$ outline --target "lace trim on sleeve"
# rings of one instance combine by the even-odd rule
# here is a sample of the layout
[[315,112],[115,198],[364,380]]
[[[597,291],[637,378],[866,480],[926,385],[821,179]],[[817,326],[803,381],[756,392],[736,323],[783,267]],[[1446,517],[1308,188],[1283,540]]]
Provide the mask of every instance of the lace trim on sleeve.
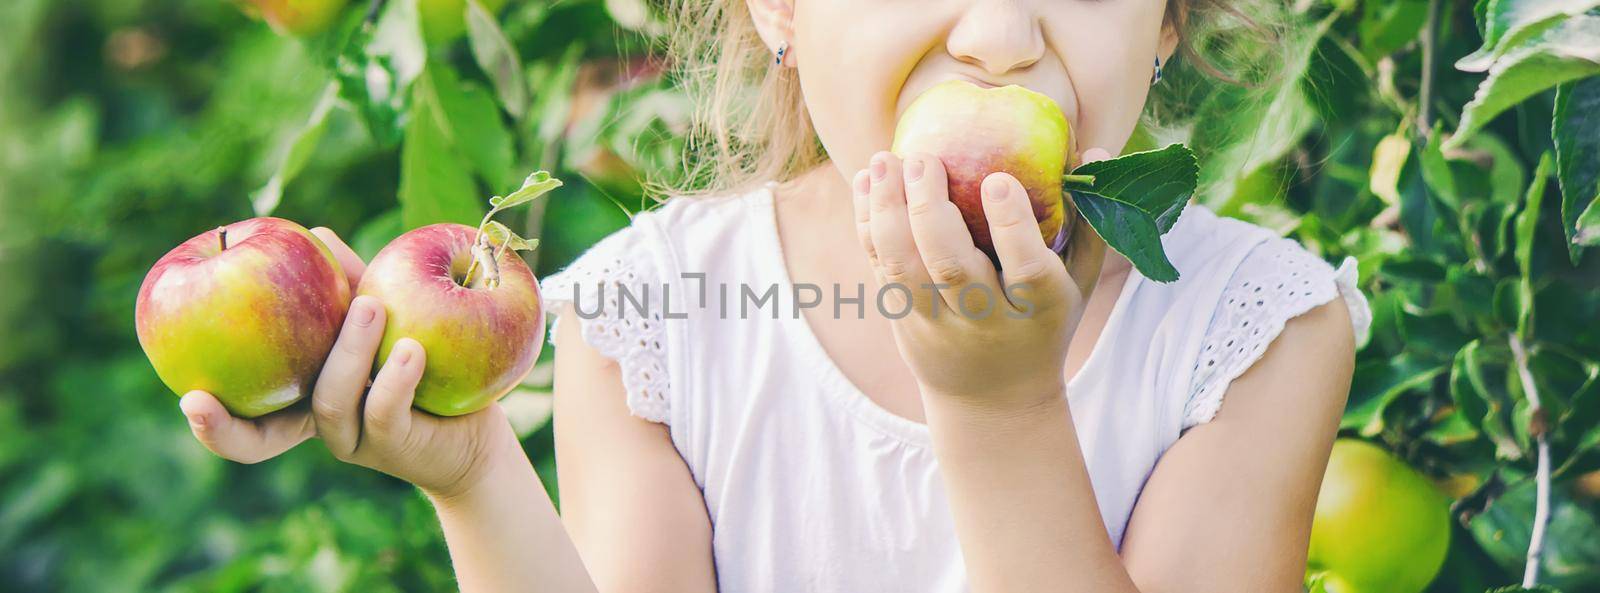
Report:
[[[648,421],[669,424],[669,380],[665,347],[665,328],[659,308],[651,308],[642,316],[633,302],[623,303],[621,297],[624,290],[635,296],[662,288],[645,253],[631,253],[613,241],[603,241],[562,271],[542,281],[541,291],[549,311],[558,311],[567,303],[573,304],[584,341],[604,356],[618,362],[630,413]],[[549,332],[553,344],[559,322],[558,318]],[[618,234],[636,231],[628,228]]]
[[1192,387],[1184,409],[1182,429],[1211,421],[1219,410],[1228,385],[1258,360],[1289,320],[1338,296],[1345,296],[1358,345],[1365,345],[1371,322],[1371,312],[1366,299],[1357,286],[1356,260],[1347,257],[1336,270],[1289,239],[1276,238],[1256,246],[1238,268],[1223,293],[1208,328],[1195,366]]

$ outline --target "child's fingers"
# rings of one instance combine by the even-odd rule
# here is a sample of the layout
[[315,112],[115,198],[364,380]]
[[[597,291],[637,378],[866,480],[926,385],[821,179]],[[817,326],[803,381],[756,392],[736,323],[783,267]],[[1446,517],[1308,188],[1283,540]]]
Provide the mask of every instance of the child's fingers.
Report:
[[903,165],[910,228],[925,268],[932,283],[941,286],[939,290],[945,302],[952,307],[956,306],[962,289],[970,283],[994,284],[994,266],[975,246],[960,210],[949,198],[947,176],[942,163],[937,157],[924,153],[908,154]]
[[325,227],[316,227],[309,231],[316,236],[328,247],[335,257],[346,276],[349,285],[352,291],[356,289],[365,269],[365,264],[357,254],[331,230]]
[[851,182],[852,199],[858,240],[874,271],[878,265],[876,251],[872,241],[870,226],[871,215],[869,202],[871,185],[870,176],[870,169],[862,169],[856,173]]
[[1006,288],[1019,291],[1034,305],[1048,305],[1066,277],[1065,268],[1059,257],[1044,242],[1026,190],[1012,175],[994,172],[985,178],[982,185],[982,204],[996,253],[1001,265],[1001,281]]
[[251,464],[272,458],[314,436],[315,428],[308,412],[302,408],[281,411],[256,419],[243,419],[232,416],[214,396],[202,391],[192,391],[180,399],[180,407],[185,415],[196,438],[208,449],[219,456],[237,462]]
[[353,453],[358,443],[360,428],[362,399],[384,329],[384,307],[375,297],[361,295],[353,301],[337,340],[318,378],[313,394],[312,410],[318,433],[337,458],[344,459]]
[[410,432],[411,408],[417,386],[422,376],[425,365],[425,353],[420,343],[410,338],[403,338],[397,341],[370,388],[364,410],[365,424],[361,438],[364,442],[375,438],[391,442],[404,437]]
[[[906,290],[896,288],[887,292],[900,296],[891,298],[904,299],[931,284],[911,232],[900,161],[891,152],[880,152],[874,156],[869,167],[871,174],[871,187],[868,201],[870,212],[870,232],[878,263],[876,270],[880,281],[884,286],[899,285]],[[897,309],[904,309],[908,302],[887,303]]]

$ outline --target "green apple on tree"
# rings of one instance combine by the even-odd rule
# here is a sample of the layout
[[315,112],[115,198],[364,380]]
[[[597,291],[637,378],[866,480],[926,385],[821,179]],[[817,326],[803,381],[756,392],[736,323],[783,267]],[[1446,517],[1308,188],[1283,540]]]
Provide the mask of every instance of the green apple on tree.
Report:
[[897,123],[891,151],[902,157],[917,151],[937,156],[946,169],[950,199],[961,212],[977,247],[994,258],[994,249],[981,204],[981,184],[986,175],[1000,171],[1013,175],[1027,190],[1043,240],[1059,250],[1063,243],[1066,217],[1062,179],[1070,161],[1076,159],[1071,129],[1059,106],[1047,96],[1017,85],[987,88],[962,80],[950,80],[934,86],[920,94],[906,109]]
[[[422,32],[427,43],[435,45],[452,41],[464,33],[466,29],[465,17],[466,3],[472,0],[417,0],[417,4]],[[509,0],[476,0],[489,14],[495,14],[507,4]]]
[[1450,537],[1448,500],[1422,475],[1386,451],[1373,444],[1353,439],[1341,439],[1334,444],[1317,502],[1308,553],[1307,582],[1312,593],[1417,593],[1424,590],[1439,572],[1446,557]]
[[275,30],[281,34],[308,36],[326,31],[335,21],[349,0],[246,0],[246,4]]
[[350,283],[329,248],[297,223],[277,218],[254,218],[209,231],[182,243],[157,261],[145,278],[137,296],[135,318],[137,338],[161,380],[179,396],[195,389],[212,393],[233,415],[249,418],[280,410],[309,394],[338,333],[351,299]]

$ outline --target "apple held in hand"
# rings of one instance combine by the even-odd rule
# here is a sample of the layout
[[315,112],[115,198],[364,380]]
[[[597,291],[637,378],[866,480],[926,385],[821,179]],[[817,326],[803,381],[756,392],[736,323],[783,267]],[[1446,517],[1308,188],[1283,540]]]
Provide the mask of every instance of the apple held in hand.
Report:
[[1425,589],[1439,571],[1445,559],[1450,538],[1448,502],[1427,479],[1399,459],[1371,443],[1343,438],[1335,443],[1316,506],[1308,556],[1308,580],[1321,583],[1321,590],[1331,593],[1416,593]]
[[254,218],[206,232],[181,244],[159,260],[145,277],[136,301],[136,330],[140,344],[162,381],[178,395],[201,389],[216,396],[233,415],[249,418],[279,410],[309,394],[344,319],[351,298],[349,282],[329,249],[306,229],[293,222],[277,218]]
[[513,389],[531,370],[544,342],[543,312],[536,278],[517,252],[486,240],[475,248],[478,231],[470,226],[446,223],[420,227],[397,238],[381,250],[364,272],[357,294],[377,297],[386,307],[388,320],[378,356],[381,364],[401,337],[416,339],[424,348],[427,362],[413,402],[416,407],[439,416],[465,415],[485,408]]
[[1004,171],[1016,177],[1027,190],[1043,240],[1059,252],[1065,241],[1066,211],[1062,189],[1063,175],[1074,156],[1071,129],[1059,107],[1051,98],[1017,85],[986,89],[965,81],[954,80],[935,85],[917,97],[899,118],[891,151],[902,157],[914,152],[924,152],[938,157],[946,169],[950,199],[962,213],[976,246],[994,258],[995,253],[981,203],[981,183],[988,174]]

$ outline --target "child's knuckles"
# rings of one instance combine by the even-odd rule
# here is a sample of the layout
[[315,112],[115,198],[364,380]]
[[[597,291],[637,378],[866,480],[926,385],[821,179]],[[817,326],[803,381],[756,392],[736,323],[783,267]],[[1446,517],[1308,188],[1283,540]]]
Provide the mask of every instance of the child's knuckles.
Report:
[[953,286],[960,286],[968,283],[970,279],[970,273],[959,256],[951,255],[946,255],[934,258],[927,262],[927,266],[930,278],[935,284],[945,284]]

